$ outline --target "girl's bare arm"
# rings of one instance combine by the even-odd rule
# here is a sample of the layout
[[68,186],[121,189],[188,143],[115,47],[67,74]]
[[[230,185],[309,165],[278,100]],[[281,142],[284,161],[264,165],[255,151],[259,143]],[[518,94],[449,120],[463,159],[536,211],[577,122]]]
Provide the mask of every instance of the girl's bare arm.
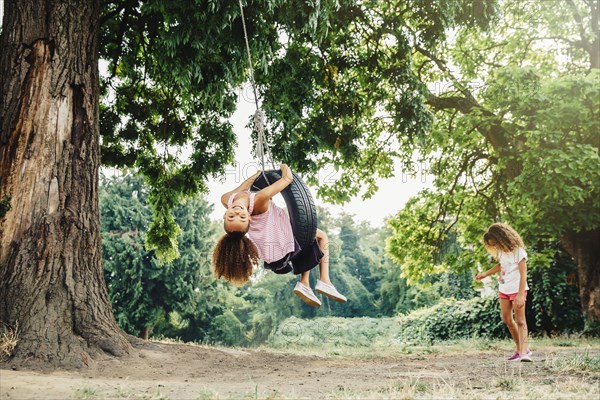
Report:
[[279,180],[257,192],[255,199],[253,214],[260,214],[267,211],[269,203],[272,197],[279,193],[292,183],[293,177],[291,170],[286,164],[281,164],[280,168],[282,172],[282,176]]
[[493,267],[489,269],[489,270],[482,273],[477,274],[476,276],[476,280],[479,281],[487,277],[500,271],[501,267],[499,263]]
[[248,178],[244,181],[236,188],[222,195],[221,200],[221,202],[226,209],[228,200],[231,195],[231,194],[243,191],[249,190],[256,179],[260,176],[261,172],[262,171],[257,171],[256,173]]

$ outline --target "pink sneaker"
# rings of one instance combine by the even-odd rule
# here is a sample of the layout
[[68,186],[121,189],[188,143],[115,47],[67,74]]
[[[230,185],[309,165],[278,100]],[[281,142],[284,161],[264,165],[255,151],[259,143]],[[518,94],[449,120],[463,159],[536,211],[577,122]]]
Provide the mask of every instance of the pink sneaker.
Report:
[[515,352],[509,359],[508,357],[508,361],[519,361],[521,357],[520,356],[519,352],[515,351]]

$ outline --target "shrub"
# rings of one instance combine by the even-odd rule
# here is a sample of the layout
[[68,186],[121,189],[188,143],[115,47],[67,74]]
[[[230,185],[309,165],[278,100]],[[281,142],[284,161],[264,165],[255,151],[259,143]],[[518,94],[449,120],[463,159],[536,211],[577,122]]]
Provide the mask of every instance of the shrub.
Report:
[[244,326],[235,315],[231,311],[227,310],[224,313],[214,318],[211,325],[211,330],[214,334],[215,342],[225,345],[235,345],[241,342],[245,336],[244,331]]
[[405,316],[400,316],[400,330],[396,333],[396,337],[399,341],[407,343],[429,342],[477,337],[506,337],[507,331],[500,317],[497,299],[493,298],[472,298],[474,299],[460,301],[453,299],[444,299],[432,307],[417,310]]
[[438,341],[477,337],[504,338],[508,336],[508,332],[501,319],[497,298],[474,298],[469,300],[444,299],[434,306],[417,310],[407,315],[387,318],[352,318],[330,317],[309,319],[301,319],[294,317],[284,320],[270,337],[268,342],[271,347],[280,348],[329,345],[355,347],[384,346],[390,343],[405,344],[431,343]]

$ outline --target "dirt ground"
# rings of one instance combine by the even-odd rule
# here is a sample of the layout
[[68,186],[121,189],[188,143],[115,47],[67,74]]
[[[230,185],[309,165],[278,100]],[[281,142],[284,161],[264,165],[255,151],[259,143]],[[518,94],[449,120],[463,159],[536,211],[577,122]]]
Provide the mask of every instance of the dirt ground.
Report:
[[589,393],[594,393],[594,385],[600,385],[598,374],[553,370],[547,359],[557,360],[581,350],[570,348],[549,348],[536,350],[533,363],[506,363],[503,351],[474,351],[469,353],[417,352],[379,357],[350,358],[292,354],[259,350],[243,350],[179,344],[149,342],[126,359],[107,358],[99,361],[90,369],[78,371],[58,371],[43,373],[24,370],[0,369],[0,399],[183,399],[279,399],[324,398],[357,399],[379,393],[375,398],[397,397],[403,389],[389,392],[390,387],[410,388],[405,398],[436,398],[445,393],[447,398],[471,396],[476,393],[484,394],[511,388],[512,382],[525,379],[528,387],[538,385],[554,386],[565,380],[592,385]]

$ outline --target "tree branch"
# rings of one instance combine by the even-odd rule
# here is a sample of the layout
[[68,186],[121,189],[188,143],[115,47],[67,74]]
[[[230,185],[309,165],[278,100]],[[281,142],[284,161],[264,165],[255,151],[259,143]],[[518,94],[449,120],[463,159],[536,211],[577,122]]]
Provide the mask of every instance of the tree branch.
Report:
[[586,38],[586,32],[582,17],[579,13],[578,9],[573,0],[566,0],[569,5],[570,9],[572,10],[573,16],[578,25],[579,30],[581,38],[581,41],[586,48],[588,48],[591,44]]
[[118,6],[113,10],[107,13],[100,16],[99,25],[99,26],[103,26],[106,22],[113,18],[126,8],[128,2],[123,2],[119,4],[116,2],[105,2],[105,4],[118,4]]
[[576,5],[573,0],[567,0],[570,9],[572,10],[573,16],[578,25],[581,38],[580,40],[573,42],[576,46],[586,51],[590,57],[590,68],[595,69],[600,68],[600,33],[599,24],[600,0],[597,0],[587,3],[590,9],[590,14],[591,18],[590,25],[591,32],[590,33],[594,38],[592,42],[587,38],[586,31],[586,26],[580,13]]

